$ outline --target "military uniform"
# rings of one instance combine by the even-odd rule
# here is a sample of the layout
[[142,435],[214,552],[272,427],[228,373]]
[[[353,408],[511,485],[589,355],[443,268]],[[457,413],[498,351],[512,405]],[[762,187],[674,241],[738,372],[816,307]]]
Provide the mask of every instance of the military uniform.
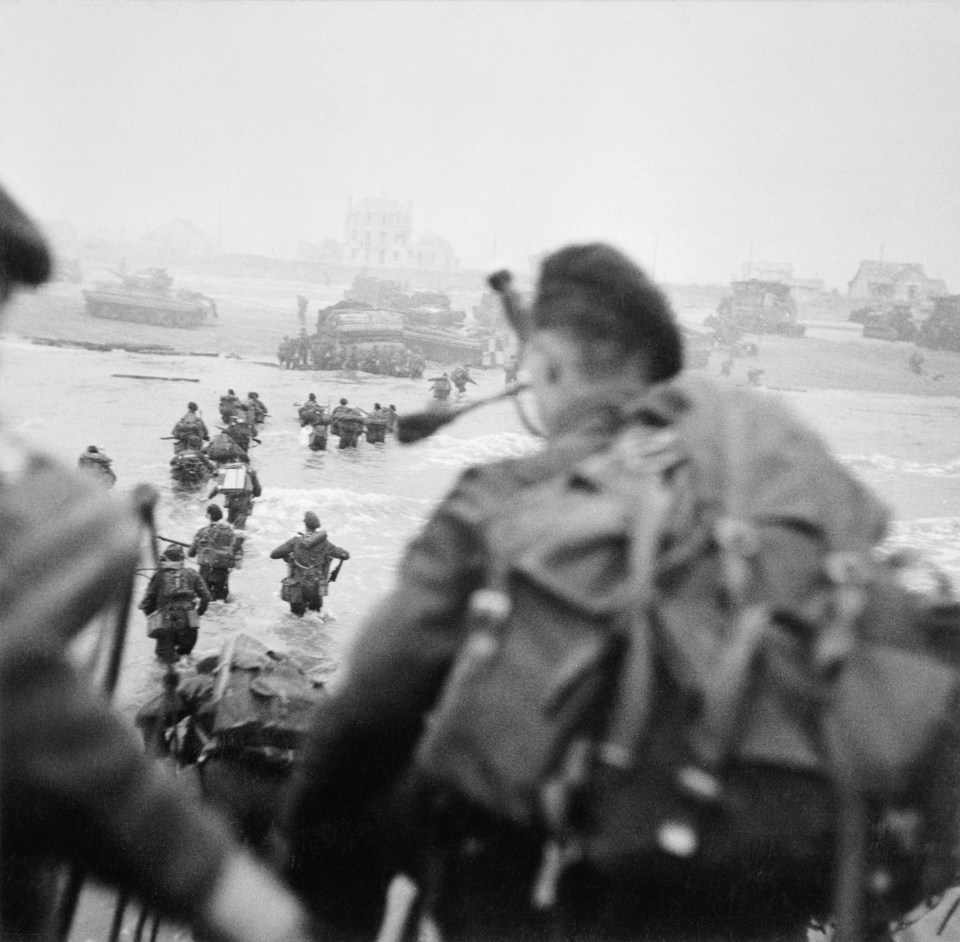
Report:
[[[184,804],[178,790],[155,777],[124,722],[75,669],[65,653],[71,635],[118,592],[123,579],[137,563],[139,539],[135,520],[103,496],[99,487],[44,458],[22,454],[14,443],[3,441],[4,473],[0,494],[4,524],[0,546],[0,674],[0,753],[0,818],[3,888],[0,894],[3,938],[27,939],[39,934],[54,887],[50,859],[74,858],[103,880],[119,881],[163,911],[189,918],[198,912],[224,859],[229,838],[219,822]],[[50,551],[37,553],[37,534],[62,510],[84,507],[84,518],[57,530]],[[60,546],[80,546],[82,540],[93,540],[101,574],[94,574],[87,551],[62,554]],[[29,578],[21,570],[24,551],[31,570]],[[55,557],[57,565],[36,562]]]
[[295,614],[301,615],[307,610],[319,611],[322,607],[324,596],[328,594],[330,563],[332,559],[347,560],[350,556],[349,552],[331,543],[328,539],[325,531],[319,530],[297,535],[272,551],[270,555],[272,559],[283,559],[288,563],[289,573],[284,583],[285,590],[294,589],[285,593],[297,596],[289,600],[291,609]]
[[[182,559],[178,561],[162,559],[158,571],[152,576],[140,605],[141,610],[148,616],[158,611],[162,616],[162,624],[150,630],[150,636],[156,640],[155,654],[162,660],[171,661],[182,655],[189,654],[195,645],[198,635],[198,617],[204,613],[211,600],[211,593],[204,580],[196,571],[184,566]],[[194,610],[194,598],[201,600],[199,606]]]
[[170,434],[176,439],[179,447],[184,449],[188,447],[188,439],[194,435],[203,440],[209,440],[209,432],[206,425],[202,419],[196,412],[189,411],[176,423]]
[[[199,936],[244,942],[292,942],[309,938],[301,909],[268,870],[238,848],[227,827],[210,808],[201,809],[177,784],[158,774],[122,718],[78,667],[66,646],[94,617],[126,612],[141,543],[140,515],[147,513],[148,499],[138,499],[137,511],[103,495],[101,487],[4,439],[0,444],[0,757],[0,937],[13,941],[54,937],[49,915],[56,902],[65,864],[134,896],[159,915],[193,924]],[[50,256],[36,228],[0,187],[0,306],[17,284],[39,285],[50,274]]]
[[[473,468],[466,472],[407,550],[396,579],[396,588],[376,609],[356,640],[342,682],[321,710],[295,794],[288,830],[293,842],[291,874],[296,885],[333,924],[369,931],[379,892],[394,869],[428,880],[441,860],[445,877],[426,892],[444,938],[496,939],[549,938],[561,923],[576,938],[637,938],[645,931],[668,938],[767,937],[801,927],[811,910],[803,908],[815,888],[802,885],[805,875],[779,893],[736,896],[722,879],[693,886],[681,869],[638,874],[622,886],[607,875],[576,864],[566,871],[559,889],[561,904],[548,921],[530,905],[542,859],[540,838],[474,814],[455,815],[448,803],[441,812],[428,805],[419,776],[410,774],[413,750],[468,632],[467,607],[472,592],[483,587],[509,523],[503,517],[522,502],[522,492],[579,466],[586,457],[604,448],[623,421],[617,404],[598,401],[568,416],[546,450],[532,456]],[[880,533],[885,519],[881,507],[821,448],[821,474],[837,489],[836,518],[857,512]],[[720,397],[716,387],[680,380],[656,392],[657,415]],[[438,855],[428,862],[419,855],[430,846]]]
[[[375,931],[378,895],[396,872],[412,875],[422,890],[421,904],[446,940],[608,939],[676,942],[801,937],[805,921],[830,896],[830,847],[818,867],[785,867],[780,834],[748,859],[723,853],[732,844],[718,836],[716,853],[699,852],[696,822],[674,828],[672,783],[661,790],[651,781],[664,771],[656,747],[683,750],[684,734],[661,736],[664,724],[693,722],[686,688],[697,653],[669,642],[682,633],[693,650],[713,631],[724,642],[734,633],[725,618],[738,601],[724,594],[715,556],[689,568],[691,599],[665,601],[680,562],[700,561],[737,486],[754,498],[759,519],[802,521],[812,532],[791,532],[808,553],[821,535],[829,546],[843,545],[844,526],[878,540],[885,520],[881,507],[814,437],[788,416],[770,419],[778,433],[764,439],[765,422],[778,407],[751,395],[748,409],[733,390],[682,377],[683,339],[668,300],[641,270],[609,245],[565,247],[543,261],[535,300],[529,310],[501,284],[508,318],[526,347],[531,390],[548,446],[538,454],[468,470],[406,551],[393,590],[359,633],[336,689],[320,710],[290,813],[291,879],[332,926]],[[640,622],[612,635],[627,647],[614,679],[577,641],[641,608],[651,575],[661,631]],[[657,448],[669,453],[672,428],[688,461],[663,473],[672,484],[644,483]],[[757,551],[772,581],[782,575],[781,556]],[[739,446],[734,414],[758,433]],[[572,722],[572,740],[551,738],[564,717]],[[675,479],[667,522],[657,518]],[[597,468],[615,469],[616,482],[595,478]],[[724,717],[710,713],[701,723],[722,723]],[[788,796],[773,790],[778,807]]]
[[192,558],[198,557],[200,576],[206,584],[214,600],[226,600],[229,593],[229,572],[236,566],[236,557],[242,546],[242,538],[235,533],[233,527],[228,523],[218,520],[198,530],[186,554]]

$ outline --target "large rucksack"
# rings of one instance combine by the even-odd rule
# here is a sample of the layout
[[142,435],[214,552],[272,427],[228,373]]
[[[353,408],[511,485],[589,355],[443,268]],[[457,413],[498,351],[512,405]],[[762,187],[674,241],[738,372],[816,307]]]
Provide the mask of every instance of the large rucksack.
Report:
[[199,563],[215,569],[229,569],[234,568],[236,561],[235,553],[236,535],[228,525],[218,524],[211,524],[201,538],[198,556]]
[[958,608],[940,579],[924,593],[906,585],[903,566],[875,551],[886,521],[879,503],[832,459],[820,441],[771,400],[686,379],[653,389],[608,449],[506,500],[485,537],[496,550],[485,587],[470,599],[472,627],[418,747],[418,767],[442,795],[545,837],[544,863],[532,894],[536,905],[549,908],[565,865],[580,860],[607,874],[647,873],[678,862],[737,886],[760,883],[781,889],[817,873],[827,875],[813,908],[834,913],[843,932],[855,936],[864,918],[880,925],[958,881],[960,728],[957,714]]

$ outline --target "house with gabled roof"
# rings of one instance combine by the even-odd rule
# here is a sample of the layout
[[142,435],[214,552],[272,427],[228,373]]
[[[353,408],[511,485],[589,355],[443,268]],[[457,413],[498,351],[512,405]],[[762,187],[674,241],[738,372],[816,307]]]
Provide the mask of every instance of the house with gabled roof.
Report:
[[922,264],[863,260],[855,276],[848,284],[848,297],[859,300],[916,303],[925,301],[932,297],[948,293],[944,280],[927,277]]

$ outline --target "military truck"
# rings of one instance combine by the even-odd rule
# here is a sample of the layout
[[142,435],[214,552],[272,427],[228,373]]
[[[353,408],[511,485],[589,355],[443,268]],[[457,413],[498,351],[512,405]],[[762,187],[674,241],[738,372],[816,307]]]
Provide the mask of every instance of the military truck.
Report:
[[789,285],[779,282],[756,279],[731,282],[732,296],[723,299],[717,309],[717,314],[706,319],[705,326],[713,329],[721,343],[734,343],[746,333],[766,334],[771,333],[794,337],[803,337],[806,327],[799,323],[797,309]]
[[94,317],[181,328],[195,328],[204,323],[209,316],[217,317],[215,301],[199,292],[182,289],[173,292],[173,279],[164,268],[152,268],[129,276],[115,273],[120,283],[102,283],[93,289],[83,291],[87,313]]

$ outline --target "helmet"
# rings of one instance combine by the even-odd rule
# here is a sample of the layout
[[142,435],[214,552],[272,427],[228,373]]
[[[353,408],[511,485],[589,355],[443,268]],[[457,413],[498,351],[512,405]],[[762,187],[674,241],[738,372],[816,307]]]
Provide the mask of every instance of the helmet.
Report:
[[99,448],[95,445],[88,445],[86,451],[89,453],[97,453]]
[[310,393],[308,396],[308,400],[312,401],[316,401],[316,397],[315,393]]
[[207,507],[206,512],[207,516],[214,521],[221,520],[223,515],[220,506],[216,504],[211,504]]
[[198,406],[196,402],[189,402],[187,407],[189,411],[194,412],[198,410]]
[[184,558],[183,551],[178,545],[169,545],[164,551],[162,555],[165,560],[172,561],[183,561]]
[[345,398],[341,398],[339,402],[340,405],[347,405],[349,401]]
[[312,511],[307,511],[304,516],[303,522],[309,529],[317,529],[320,525],[320,520],[316,513]]

